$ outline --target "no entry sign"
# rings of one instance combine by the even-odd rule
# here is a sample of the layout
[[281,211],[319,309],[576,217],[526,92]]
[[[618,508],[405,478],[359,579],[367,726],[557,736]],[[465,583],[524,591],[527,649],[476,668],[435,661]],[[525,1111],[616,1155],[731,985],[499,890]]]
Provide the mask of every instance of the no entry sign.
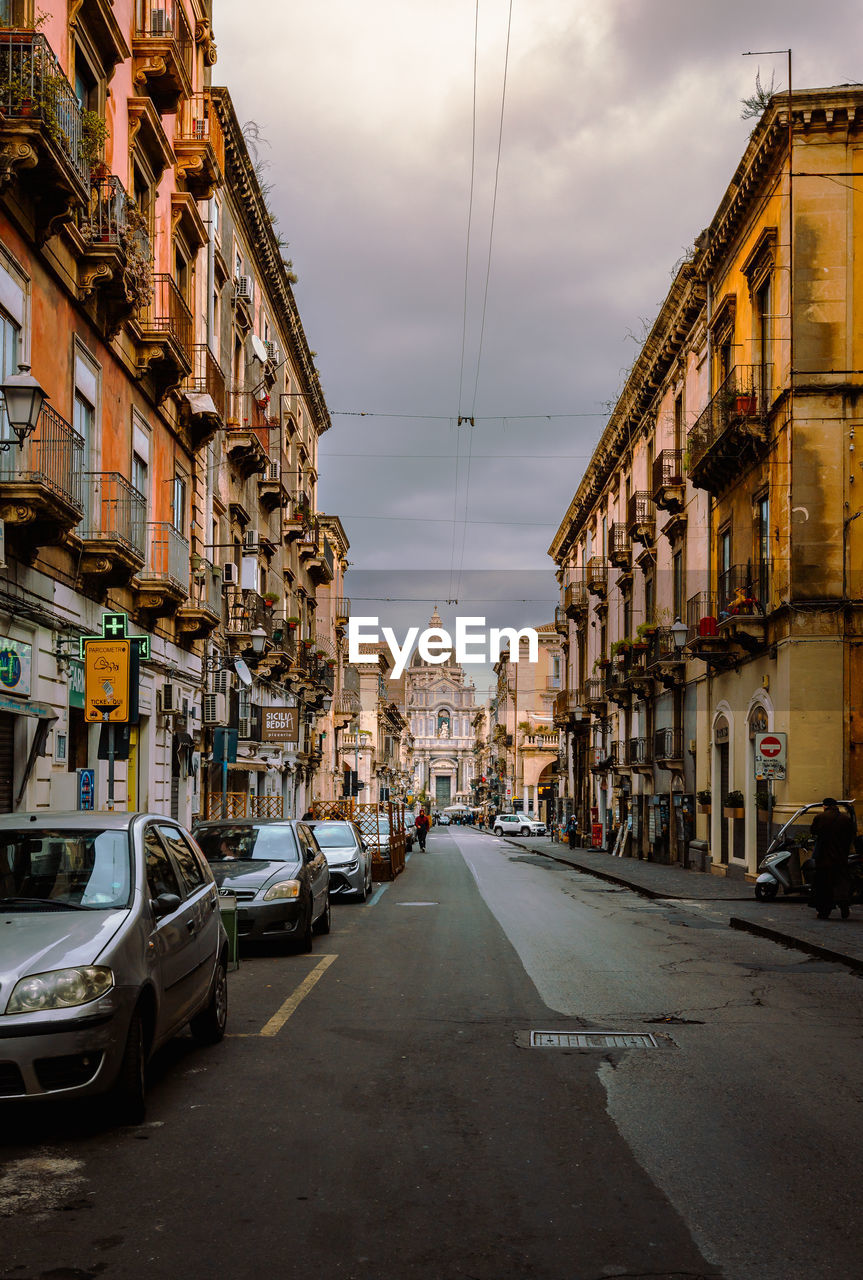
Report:
[[784,780],[786,776],[787,754],[787,737],[786,733],[763,732],[755,734],[755,779],[767,779]]

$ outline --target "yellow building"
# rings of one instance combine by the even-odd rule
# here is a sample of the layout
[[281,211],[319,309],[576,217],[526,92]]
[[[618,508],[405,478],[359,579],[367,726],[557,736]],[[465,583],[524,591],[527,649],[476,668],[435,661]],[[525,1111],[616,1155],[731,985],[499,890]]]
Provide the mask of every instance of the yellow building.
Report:
[[[558,721],[569,728],[571,801],[607,838],[625,820],[631,853],[685,862],[700,849],[692,834],[707,842],[714,872],[752,876],[769,837],[769,787],[756,779],[756,734],[787,734],[787,774],[773,781],[774,826],[800,803],[861,789],[859,714],[861,577],[860,476],[855,454],[855,427],[860,415],[862,332],[855,310],[863,285],[858,248],[861,236],[863,90],[842,88],[794,93],[774,96],[755,130],[718,211],[678,274],[550,550],[558,567],[569,646],[566,689],[558,703]],[[701,801],[693,832],[695,794]]]

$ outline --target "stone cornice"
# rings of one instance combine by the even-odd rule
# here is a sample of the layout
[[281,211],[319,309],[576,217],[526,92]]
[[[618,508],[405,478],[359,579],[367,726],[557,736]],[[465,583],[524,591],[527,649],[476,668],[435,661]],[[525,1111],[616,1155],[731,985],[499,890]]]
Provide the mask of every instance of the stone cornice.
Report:
[[226,165],[226,189],[231,194],[271,301],[280,319],[280,326],[288,341],[290,354],[302,379],[304,401],[318,435],[330,428],[331,422],[317,371],[314,364],[263,194],[228,91],[225,87],[212,87],[211,93],[225,137]]

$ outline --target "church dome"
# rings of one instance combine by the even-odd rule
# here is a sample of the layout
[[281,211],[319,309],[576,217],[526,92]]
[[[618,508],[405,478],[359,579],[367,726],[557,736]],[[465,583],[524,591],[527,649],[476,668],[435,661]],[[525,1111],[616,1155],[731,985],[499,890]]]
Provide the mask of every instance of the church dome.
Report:
[[[450,653],[445,662],[441,663],[430,663],[421,657],[418,649],[415,649],[410,662],[409,667],[415,669],[439,670],[456,667],[454,649]],[[443,623],[435,606],[434,611],[428,623],[428,629],[443,629]]]

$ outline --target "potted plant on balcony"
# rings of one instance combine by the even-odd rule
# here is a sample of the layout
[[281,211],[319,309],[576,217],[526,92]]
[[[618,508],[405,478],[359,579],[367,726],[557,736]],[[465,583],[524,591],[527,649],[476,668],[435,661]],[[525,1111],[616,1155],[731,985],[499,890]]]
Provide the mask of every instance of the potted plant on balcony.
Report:
[[299,617],[295,616],[288,616],[286,619],[286,624],[288,628],[292,631],[296,629],[299,624]]
[[273,608],[279,598],[276,592],[269,591],[264,593],[263,598],[264,606],[269,609]]
[[638,625],[636,633],[638,642],[643,643],[647,645],[651,639],[656,634],[657,626],[655,623],[649,623],[645,622]]
[[604,672],[610,667],[610,658],[605,656],[599,656],[594,662],[593,667],[594,671]]
[[109,176],[110,171],[103,161],[105,144],[109,135],[105,120],[96,112],[89,110],[84,110],[81,117],[81,138],[78,145],[79,156],[88,166],[93,180],[102,181]]
[[700,812],[711,813],[712,793],[709,787],[697,791],[697,800]]
[[611,646],[611,657],[619,667],[623,667],[628,660],[632,646],[632,641],[628,638],[622,638],[613,642]]
[[728,793],[724,799],[723,808],[723,813],[726,818],[734,818],[743,819],[745,812],[745,799],[741,790],[735,790]]

